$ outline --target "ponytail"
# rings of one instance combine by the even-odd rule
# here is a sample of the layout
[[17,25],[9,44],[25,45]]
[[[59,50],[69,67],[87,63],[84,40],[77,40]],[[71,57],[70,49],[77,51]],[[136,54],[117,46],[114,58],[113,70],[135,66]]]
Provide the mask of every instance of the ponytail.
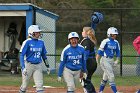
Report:
[[84,27],[83,30],[86,31],[87,35],[92,42],[96,45],[97,45],[97,40],[95,36],[95,31],[90,27]]

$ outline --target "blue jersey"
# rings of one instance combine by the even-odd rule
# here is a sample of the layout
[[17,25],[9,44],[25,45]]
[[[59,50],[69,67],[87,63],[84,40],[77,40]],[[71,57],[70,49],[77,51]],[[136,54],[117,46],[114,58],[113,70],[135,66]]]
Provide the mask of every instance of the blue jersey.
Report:
[[42,62],[42,58],[45,59],[47,59],[46,54],[47,52],[43,41],[39,39],[36,39],[30,38],[26,40],[25,40],[22,45],[20,51],[20,61],[22,69],[25,68],[24,59],[28,62],[30,62],[32,64],[38,64]]
[[105,57],[113,58],[116,53],[116,57],[120,57],[120,47],[118,41],[111,38],[106,38],[108,39],[105,39],[102,41],[100,46],[98,50],[98,54],[101,56],[107,56]]
[[60,61],[61,61],[59,69],[58,76],[60,76],[61,78],[64,68],[65,67],[73,71],[82,70],[85,72],[86,72],[86,64],[85,53],[84,55],[85,52],[83,46],[82,47],[79,43],[76,47],[72,47],[70,44],[68,45],[64,48],[62,52]]

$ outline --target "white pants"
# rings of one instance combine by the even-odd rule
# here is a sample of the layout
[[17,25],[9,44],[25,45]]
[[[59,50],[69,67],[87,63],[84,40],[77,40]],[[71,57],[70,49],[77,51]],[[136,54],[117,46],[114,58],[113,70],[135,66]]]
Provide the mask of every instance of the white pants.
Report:
[[103,80],[109,80],[110,82],[114,82],[114,76],[113,67],[114,59],[113,58],[111,59],[112,58],[101,57],[100,64],[101,67],[104,72],[103,75]]
[[25,68],[27,69],[27,73],[26,77],[23,73],[22,76],[22,84],[20,89],[23,91],[26,91],[29,81],[31,77],[32,75],[33,77],[36,88],[37,93],[44,93],[43,89],[44,91],[43,84],[43,77],[42,64],[41,63],[39,64],[32,64],[28,62],[25,62]]
[[67,83],[68,91],[74,91],[75,89],[76,83],[80,81],[79,80],[81,70],[75,71],[73,71],[65,67],[64,70],[63,74],[65,82]]

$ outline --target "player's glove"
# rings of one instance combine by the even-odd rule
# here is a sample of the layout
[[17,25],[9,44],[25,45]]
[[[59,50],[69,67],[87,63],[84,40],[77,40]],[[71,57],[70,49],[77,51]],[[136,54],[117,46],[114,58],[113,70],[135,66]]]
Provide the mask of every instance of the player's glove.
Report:
[[47,71],[48,76],[49,75],[51,70],[48,66]]
[[117,59],[115,62],[114,60],[113,66],[116,67],[118,63]]
[[27,69],[25,67],[22,71],[22,74],[26,76],[29,75],[27,73]]
[[82,72],[81,71],[79,80],[82,86],[84,87],[86,78],[87,78],[87,74]]
[[119,58],[118,58],[114,61],[113,66],[116,67],[119,61]]
[[44,63],[47,68],[47,70],[48,76],[50,74],[50,70],[49,63],[47,59],[43,59]]
[[58,81],[61,82],[62,80],[62,78],[60,77],[58,77]]
[[85,73],[83,73],[83,78],[87,79],[85,78],[87,78],[87,74]]

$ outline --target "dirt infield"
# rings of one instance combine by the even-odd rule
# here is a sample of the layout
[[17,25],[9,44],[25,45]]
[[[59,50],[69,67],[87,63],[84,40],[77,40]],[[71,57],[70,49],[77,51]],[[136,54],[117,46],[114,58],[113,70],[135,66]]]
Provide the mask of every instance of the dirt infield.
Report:
[[[122,86],[118,86],[117,88],[120,92],[125,93],[135,93],[140,87],[140,86],[124,86],[126,87]],[[18,93],[18,91],[19,87],[13,86],[0,86],[0,93]],[[45,88],[45,93],[66,93],[66,88]],[[110,88],[111,87],[106,87],[104,91],[104,93],[113,93]],[[28,89],[27,93],[35,93],[35,88],[30,88],[32,87],[28,88]],[[76,93],[83,93],[83,89],[81,88],[77,89],[76,88]],[[98,90],[98,88],[95,89]]]

